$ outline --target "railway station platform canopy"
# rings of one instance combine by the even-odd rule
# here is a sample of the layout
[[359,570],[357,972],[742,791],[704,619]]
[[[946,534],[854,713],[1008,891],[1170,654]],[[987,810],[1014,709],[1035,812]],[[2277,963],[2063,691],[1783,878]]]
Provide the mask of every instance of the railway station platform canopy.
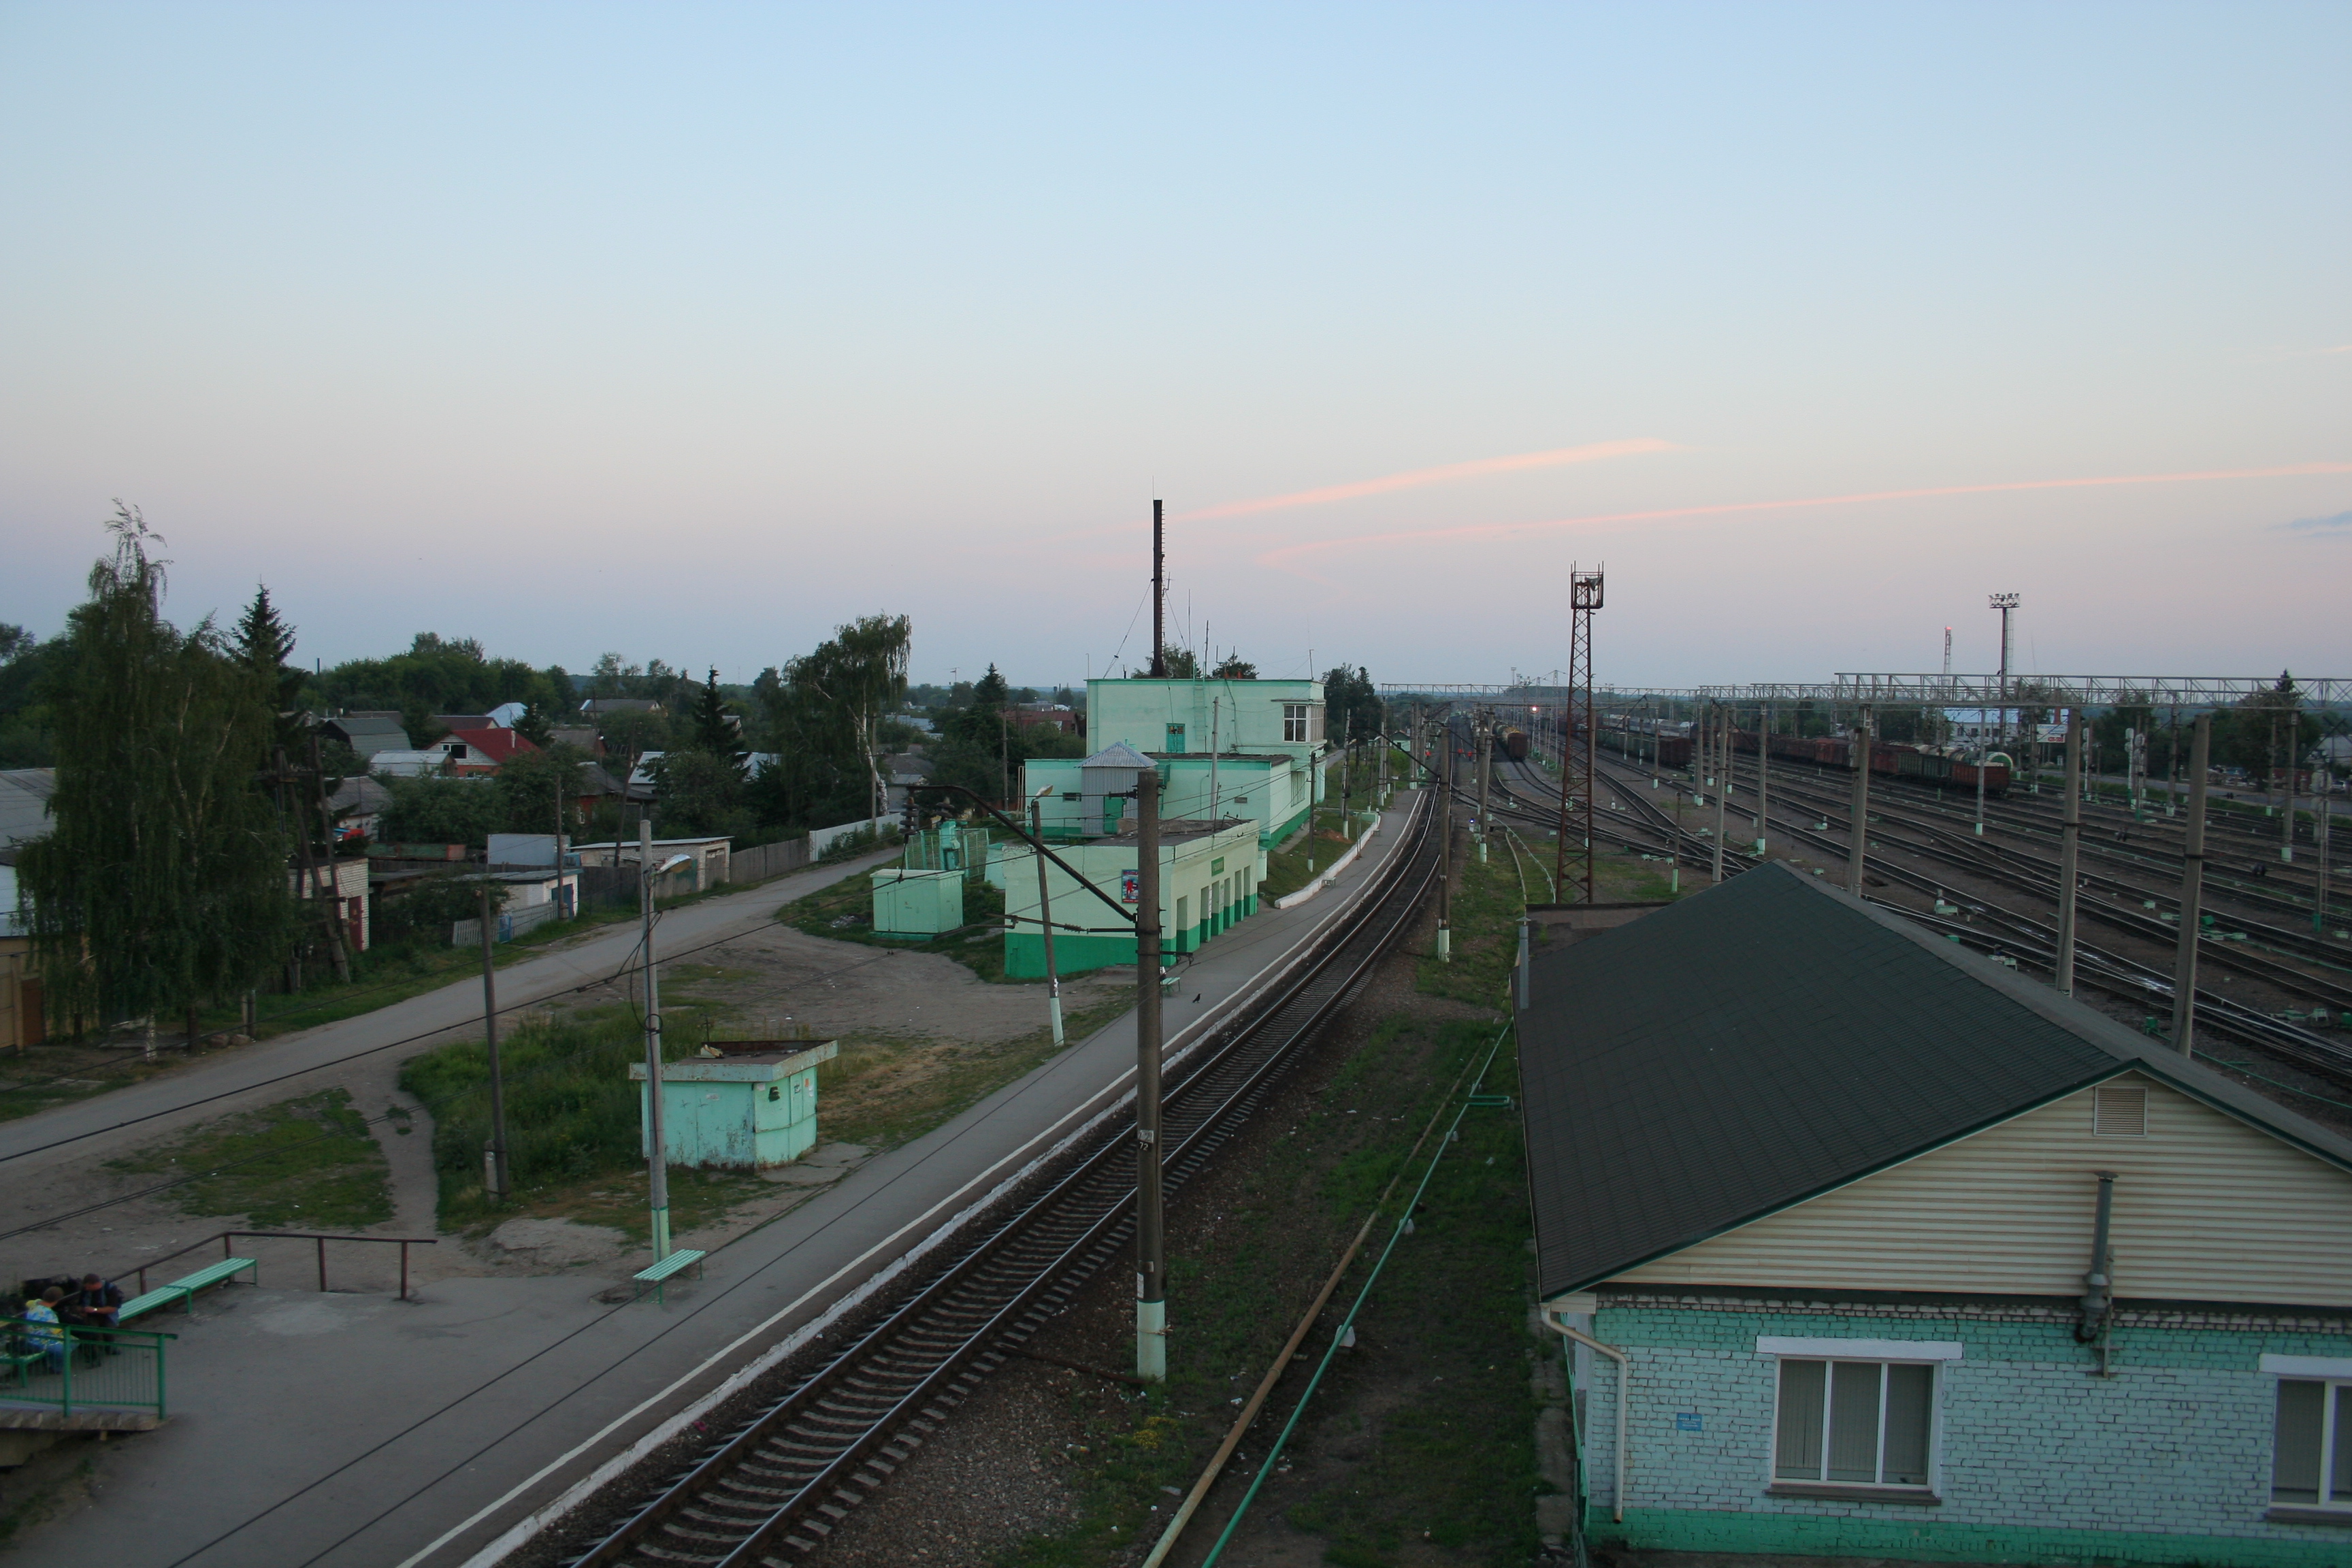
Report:
[[[2235,708],[2252,699],[2279,695],[2280,676],[2168,676],[2157,675],[1978,674],[1839,672],[1828,682],[1763,682],[1711,686],[1657,686],[1616,682],[1595,685],[1594,701],[1602,704],[1654,700],[1688,703],[1812,703],[1820,705],[1986,708],[2023,703],[2043,707],[2154,706],[2187,709]],[[1383,684],[1379,692],[1387,700],[1559,706],[1579,696],[1570,686],[1549,679],[1508,683]],[[2290,677],[2294,705],[2305,711],[2352,708],[2352,677]]]

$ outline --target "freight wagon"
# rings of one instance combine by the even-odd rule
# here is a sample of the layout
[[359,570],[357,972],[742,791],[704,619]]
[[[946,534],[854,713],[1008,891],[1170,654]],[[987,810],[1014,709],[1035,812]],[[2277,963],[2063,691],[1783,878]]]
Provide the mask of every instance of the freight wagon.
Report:
[[[1927,746],[1876,742],[1871,746],[1871,771],[1875,773],[1905,778],[1943,788],[1954,788],[1972,793],[1978,788],[1979,764],[1976,758]],[[1851,771],[1853,745],[1850,737],[1801,737],[1775,734],[1769,737],[1771,759],[1840,770]],[[1982,765],[1984,792],[1989,795],[2004,795],[2011,783],[2012,763],[2005,752],[1989,752]],[[1757,752],[1759,736],[1752,731],[1734,731],[1734,750],[1752,755]]]

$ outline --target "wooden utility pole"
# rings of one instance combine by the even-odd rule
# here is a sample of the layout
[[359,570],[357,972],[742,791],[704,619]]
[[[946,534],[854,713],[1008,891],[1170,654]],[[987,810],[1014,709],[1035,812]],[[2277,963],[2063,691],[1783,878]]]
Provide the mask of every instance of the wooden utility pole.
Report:
[[1160,891],[1158,778],[1155,769],[1144,769],[1138,773],[1137,1045],[1137,1377],[1150,1383],[1164,1383],[1167,1374],[1164,1218],[1161,1135]]
[[2212,715],[2209,710],[2195,717],[2189,763],[2189,790],[2174,978],[2171,1045],[2184,1057],[2192,1055],[2197,969],[2200,922],[2207,795]]

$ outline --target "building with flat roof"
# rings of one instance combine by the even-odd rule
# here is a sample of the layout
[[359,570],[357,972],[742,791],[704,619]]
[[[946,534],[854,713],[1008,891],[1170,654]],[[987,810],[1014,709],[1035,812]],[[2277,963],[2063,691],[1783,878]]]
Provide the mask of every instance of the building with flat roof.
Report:
[[1207,756],[1210,752],[1283,755],[1311,773],[1313,763],[1330,750],[1325,732],[1325,699],[1322,682],[1314,679],[1097,679],[1088,682],[1087,743],[1095,751],[1120,742],[1146,753]]
[[[1261,865],[1255,824],[1243,820],[1202,821],[1177,818],[1162,822],[1160,844],[1162,963],[1171,964],[1258,910]],[[1134,928],[1061,867],[1048,860],[1045,872],[1052,912],[1056,971],[1065,975],[1138,960]],[[1001,861],[1006,916],[1005,968],[1011,977],[1039,977],[1045,973],[1035,855],[1009,845]],[[1131,913],[1140,906],[1139,846],[1132,817],[1122,833],[1054,845],[1055,853],[1090,884]]]

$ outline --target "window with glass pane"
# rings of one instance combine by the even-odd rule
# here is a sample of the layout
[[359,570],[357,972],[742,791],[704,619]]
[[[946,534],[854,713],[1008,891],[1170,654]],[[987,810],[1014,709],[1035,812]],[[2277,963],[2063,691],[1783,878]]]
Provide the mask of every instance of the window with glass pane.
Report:
[[2274,1429],[2273,1501],[2352,1509],[2352,1381],[2281,1380]]
[[1780,1360],[1774,1473],[1776,1479],[1870,1485],[1925,1487],[1928,1482],[1935,1372],[1933,1364],[1792,1359]]
[[1308,704],[1284,704],[1284,741],[1294,742],[1308,741]]

